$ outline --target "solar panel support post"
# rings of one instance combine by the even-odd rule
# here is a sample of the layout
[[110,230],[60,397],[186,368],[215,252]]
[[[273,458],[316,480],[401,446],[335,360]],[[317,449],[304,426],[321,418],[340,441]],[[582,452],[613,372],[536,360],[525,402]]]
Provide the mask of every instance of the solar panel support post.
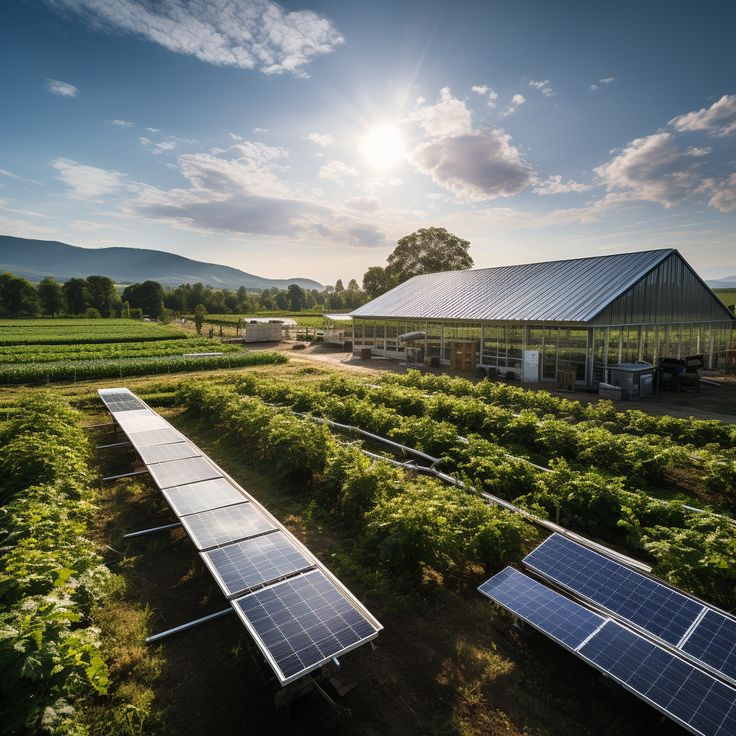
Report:
[[164,525],[124,534],[122,538],[125,539],[133,538],[145,535],[178,527],[182,526],[181,522],[176,522]]
[[106,449],[124,446],[129,446],[133,444],[129,441],[122,441],[114,443],[102,445],[97,445],[96,448],[97,450]]
[[219,618],[234,612],[232,606],[219,611],[172,628],[146,638],[146,643],[154,643],[161,640],[199,625]]

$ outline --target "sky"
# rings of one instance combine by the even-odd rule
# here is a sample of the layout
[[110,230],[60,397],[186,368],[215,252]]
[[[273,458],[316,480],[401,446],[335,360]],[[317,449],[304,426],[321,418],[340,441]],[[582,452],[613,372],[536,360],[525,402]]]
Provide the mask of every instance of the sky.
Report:
[[480,267],[674,247],[708,280],[736,276],[736,3],[725,0],[699,4],[675,0],[454,2],[359,0],[277,2],[263,0],[5,0],[0,11],[0,234],[56,240],[87,247],[120,245],[159,249],[269,277],[309,277],[325,283],[361,277],[370,265],[382,265],[399,238],[421,227],[442,226],[471,243],[470,253]]

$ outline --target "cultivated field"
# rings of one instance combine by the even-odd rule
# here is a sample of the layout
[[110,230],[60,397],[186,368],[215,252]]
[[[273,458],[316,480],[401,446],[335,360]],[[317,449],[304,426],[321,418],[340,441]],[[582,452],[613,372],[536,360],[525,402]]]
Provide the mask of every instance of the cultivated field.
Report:
[[736,289],[714,289],[714,291],[721,301],[728,306],[736,304]]
[[[0,320],[0,383],[25,383],[79,380],[87,378],[114,377],[121,378],[133,376],[242,366],[284,359],[270,354],[245,353],[239,346],[189,336],[177,328],[133,320],[114,319],[80,320]],[[194,356],[191,354],[215,352],[223,355]]]
[[[514,564],[547,534],[536,525],[484,503],[476,496],[367,455],[360,447],[382,454],[384,449],[294,415],[291,409],[354,425],[444,459],[441,468],[470,484],[650,563],[658,575],[714,603],[733,609],[736,568],[734,526],[735,428],[719,422],[654,417],[637,410],[616,411],[610,403],[584,404],[499,382],[479,382],[417,374],[349,377],[335,370],[297,363],[175,377],[140,377],[124,382],[177,426],[254,495],[336,573],[385,625],[374,649],[365,646],[343,658],[343,678],[358,683],[332,710],[319,699],[298,703],[290,717],[274,711],[270,671],[238,620],[223,619],[151,648],[143,644],[144,636],[221,608],[223,598],[181,529],[126,542],[122,532],[168,523],[172,517],[159,492],[146,481],[123,479],[98,492],[96,477],[133,469],[133,455],[123,447],[94,453],[75,426],[98,422],[103,415],[94,389],[111,381],[60,385],[47,400],[39,390],[4,388],[0,479],[6,492],[5,550],[0,578],[9,606],[1,649],[22,652],[20,663],[42,662],[32,681],[2,663],[3,687],[16,693],[13,717],[39,718],[38,704],[68,699],[78,710],[59,714],[56,733],[71,733],[81,720],[90,734],[184,733],[485,734],[676,734],[678,728],[620,689],[605,687],[591,669],[541,636],[524,637],[474,588],[506,563]],[[20,615],[30,616],[26,635],[16,627]],[[93,431],[96,443],[109,441],[104,428]],[[42,628],[47,632],[39,642],[29,633]],[[50,625],[61,604],[68,613]]]

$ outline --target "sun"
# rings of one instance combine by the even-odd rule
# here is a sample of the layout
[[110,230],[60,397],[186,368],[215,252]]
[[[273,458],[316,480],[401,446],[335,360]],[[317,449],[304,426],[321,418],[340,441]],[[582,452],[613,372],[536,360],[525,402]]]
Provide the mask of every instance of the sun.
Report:
[[390,169],[401,161],[405,155],[404,142],[400,131],[396,126],[389,124],[381,124],[370,128],[360,141],[358,148],[358,153],[370,167],[379,170]]

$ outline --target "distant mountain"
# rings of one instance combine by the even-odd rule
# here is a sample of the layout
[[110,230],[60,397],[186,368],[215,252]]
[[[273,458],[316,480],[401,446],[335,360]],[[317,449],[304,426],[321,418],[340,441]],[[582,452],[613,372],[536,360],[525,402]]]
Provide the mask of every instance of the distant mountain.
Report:
[[710,280],[706,282],[708,286],[714,289],[732,289],[736,288],[736,275],[731,276],[716,280]]
[[304,278],[278,279],[263,278],[231,267],[198,261],[167,252],[130,247],[83,248],[59,242],[28,239],[0,235],[0,272],[9,271],[33,281],[38,281],[47,276],[63,281],[73,277],[86,277],[90,275],[106,275],[118,283],[133,283],[151,279],[169,287],[187,283],[201,282],[212,287],[234,289],[244,286],[249,290],[260,290],[273,287],[286,288],[293,283],[307,289],[323,289],[322,285],[316,281]]

